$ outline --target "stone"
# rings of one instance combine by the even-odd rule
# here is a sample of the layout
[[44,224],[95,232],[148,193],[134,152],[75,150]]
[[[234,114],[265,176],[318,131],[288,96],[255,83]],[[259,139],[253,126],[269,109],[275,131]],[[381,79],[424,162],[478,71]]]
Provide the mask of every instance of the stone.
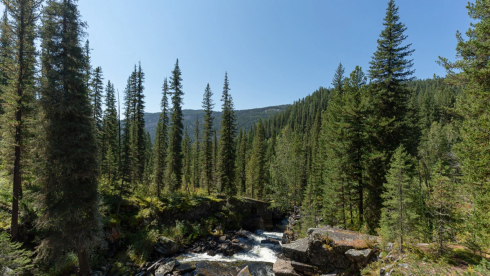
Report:
[[358,242],[350,243],[358,240],[377,239],[377,237],[359,234],[353,231],[343,230],[336,227],[324,227],[320,228],[312,228],[307,231],[308,250],[307,255],[309,264],[317,266],[322,269],[334,268],[339,269],[346,269],[352,266],[353,261],[345,256],[345,254],[348,250],[355,249],[353,244],[358,244]]
[[182,274],[188,273],[194,271],[196,269],[196,265],[188,263],[182,263],[177,269],[176,267],[176,271],[179,271],[181,275]]
[[168,273],[172,272],[175,266],[176,262],[174,261],[170,261],[168,262],[160,265],[155,272],[155,276],[164,276]]
[[380,270],[380,276],[390,276],[393,271],[393,265],[389,265],[385,267],[382,267]]
[[245,266],[242,270],[238,272],[237,276],[252,276],[249,270],[248,266]]
[[308,240],[305,238],[303,238],[288,244],[283,244],[282,247],[282,251],[285,257],[301,262],[305,263],[309,263],[308,252],[307,254],[308,246]]
[[315,275],[318,270],[318,268],[314,266],[307,264],[295,261],[291,261],[291,264],[295,271],[300,272],[307,275]]
[[345,254],[349,260],[350,259],[353,262],[361,266],[367,265],[370,260],[372,259],[374,252],[373,250],[369,249],[361,250],[351,249],[347,251],[346,250]]
[[159,253],[164,256],[169,256],[173,255],[179,251],[180,247],[177,243],[170,239],[165,237],[159,237],[154,249]]
[[294,269],[292,265],[291,266],[291,261],[280,259],[279,259],[274,263],[273,267],[273,271],[275,275],[276,276],[300,276]]

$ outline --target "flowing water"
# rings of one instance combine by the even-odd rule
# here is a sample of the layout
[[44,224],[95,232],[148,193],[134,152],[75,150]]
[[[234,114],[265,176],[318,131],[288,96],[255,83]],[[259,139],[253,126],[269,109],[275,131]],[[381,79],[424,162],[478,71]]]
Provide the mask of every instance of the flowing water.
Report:
[[281,251],[281,245],[260,242],[268,238],[272,238],[280,241],[282,238],[282,233],[278,232],[265,232],[259,230],[249,236],[249,238],[239,238],[240,242],[246,243],[251,246],[251,251],[240,252],[228,257],[222,254],[218,254],[211,256],[206,253],[199,253],[185,254],[181,256],[180,262],[184,263],[189,262],[196,265],[197,269],[193,272],[188,274],[188,276],[201,275],[213,276],[211,275],[236,276],[237,272],[246,266],[248,266],[251,274],[255,276],[273,276],[272,267],[273,263],[277,260],[277,256]]

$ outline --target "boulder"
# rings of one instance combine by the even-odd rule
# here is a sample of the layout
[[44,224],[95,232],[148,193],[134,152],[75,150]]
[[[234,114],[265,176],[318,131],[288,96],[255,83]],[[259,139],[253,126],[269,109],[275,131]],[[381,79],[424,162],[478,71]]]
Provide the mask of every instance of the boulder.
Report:
[[307,264],[295,261],[292,261],[291,264],[295,271],[299,272],[303,274],[310,275],[316,275],[318,270],[318,268],[314,266]]
[[195,265],[188,263],[183,263],[175,270],[179,271],[181,275],[182,274],[188,273],[194,271],[196,269],[196,265]]
[[[312,228],[307,231],[308,237],[308,251],[307,253],[309,261],[308,263],[319,267],[323,269],[333,268],[342,269],[347,269],[352,265],[353,261],[345,256],[345,253],[350,250],[358,248],[362,244],[365,239],[375,239],[376,237],[358,234],[358,233],[333,227],[325,227],[321,228]],[[369,255],[372,253],[369,250]]]
[[172,272],[176,264],[176,262],[174,261],[170,261],[168,262],[160,265],[155,272],[155,276],[164,276],[168,273]]
[[239,272],[238,272],[237,276],[252,276],[249,270],[248,266],[246,266]]
[[374,251],[370,249],[360,250],[351,249],[345,252],[346,257],[354,263],[356,263],[359,267],[367,265],[368,263],[372,258],[374,254]]
[[159,253],[164,256],[169,256],[173,255],[179,251],[180,247],[177,243],[170,239],[165,237],[159,237],[154,249]]
[[308,248],[308,240],[305,238],[303,238],[288,244],[283,244],[282,247],[282,251],[285,257],[301,262],[305,263],[309,263],[308,252],[307,254]]
[[274,263],[273,267],[273,271],[276,276],[300,276],[294,269],[292,265],[291,266],[291,261],[280,259],[279,259]]

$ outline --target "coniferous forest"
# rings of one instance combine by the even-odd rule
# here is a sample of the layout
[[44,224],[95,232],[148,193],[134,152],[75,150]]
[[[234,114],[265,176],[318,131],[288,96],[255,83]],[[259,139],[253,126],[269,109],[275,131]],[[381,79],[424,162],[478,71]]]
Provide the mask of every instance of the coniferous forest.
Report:
[[[249,119],[246,126],[239,127],[233,97],[233,73],[223,70],[223,87],[202,86],[202,110],[192,123],[184,123],[185,73],[177,58],[161,83],[161,109],[155,129],[145,126],[145,81],[144,60],[128,69],[127,83],[112,83],[101,67],[92,64],[89,40],[76,0],[1,0],[6,9],[0,22],[0,275],[162,275],[144,266],[160,258],[153,248],[167,238],[183,249],[202,239],[223,235],[242,226],[235,224],[244,218],[232,205],[248,200],[267,204],[274,212],[302,218],[285,230],[294,239],[305,237],[310,229],[328,225],[362,234],[377,236],[375,247],[380,258],[361,269],[338,271],[339,275],[381,275],[386,253],[403,255],[411,273],[397,275],[490,275],[490,32],[490,0],[475,0],[466,6],[473,23],[465,34],[458,33],[454,43],[458,59],[453,61],[441,56],[437,62],[446,70],[446,75],[424,80],[415,78],[415,65],[410,56],[418,49],[412,45],[395,1],[389,1],[377,41],[377,47],[367,68],[345,68],[340,62],[333,76],[325,76],[331,83],[271,115]],[[185,216],[189,210],[220,203],[222,208],[189,218]],[[213,102],[213,94],[222,95],[219,102]],[[120,96],[116,86],[123,88]]]

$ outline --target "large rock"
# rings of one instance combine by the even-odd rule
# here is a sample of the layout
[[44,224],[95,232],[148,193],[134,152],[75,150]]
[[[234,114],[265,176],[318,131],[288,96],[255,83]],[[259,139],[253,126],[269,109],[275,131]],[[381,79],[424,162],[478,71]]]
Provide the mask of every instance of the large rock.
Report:
[[170,239],[165,237],[159,237],[154,249],[159,253],[164,256],[169,256],[173,255],[179,251],[180,247],[177,243]]
[[309,263],[308,252],[308,240],[305,238],[303,238],[288,244],[283,244],[282,247],[282,251],[285,257],[301,262],[305,263]]
[[310,275],[314,275],[318,274],[318,268],[314,266],[307,264],[295,261],[292,261],[291,264],[295,271],[299,272],[303,274]]
[[374,250],[368,249],[361,250],[349,249],[345,254],[349,260],[350,260],[354,263],[356,263],[359,267],[367,265],[368,263],[372,258],[374,254]]
[[155,272],[155,276],[165,276],[166,274],[171,272],[174,268],[176,264],[176,262],[174,261],[170,261],[168,262],[160,265]]
[[276,276],[300,276],[294,269],[292,265],[291,266],[291,261],[280,259],[279,259],[274,263],[273,267],[273,271],[275,275]]
[[249,270],[248,266],[244,267],[237,275],[238,276],[252,276]]

